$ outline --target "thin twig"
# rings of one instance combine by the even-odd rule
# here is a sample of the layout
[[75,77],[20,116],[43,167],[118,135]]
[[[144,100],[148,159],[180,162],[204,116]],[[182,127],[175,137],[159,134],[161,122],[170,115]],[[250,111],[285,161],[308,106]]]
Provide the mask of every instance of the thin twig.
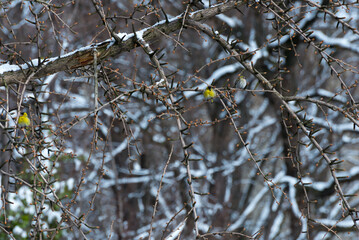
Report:
[[171,159],[173,151],[173,146],[171,146],[171,150],[167,161],[163,170],[163,171],[160,182],[157,192],[157,193],[153,210],[152,219],[151,219],[149,235],[148,239],[150,240],[151,239],[152,229],[153,224],[156,212],[159,199],[159,195],[162,187],[164,175],[165,175],[166,171],[167,168]]

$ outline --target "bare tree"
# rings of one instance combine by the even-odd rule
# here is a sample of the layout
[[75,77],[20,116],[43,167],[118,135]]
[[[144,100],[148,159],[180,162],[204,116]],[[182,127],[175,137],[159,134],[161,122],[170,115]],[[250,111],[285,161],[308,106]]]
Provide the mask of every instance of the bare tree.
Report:
[[[1,119],[1,238],[18,239],[291,239],[355,239],[359,235],[357,206],[359,198],[358,103],[358,3],[354,1],[241,1],[237,0],[141,1],[49,1],[32,0],[26,1],[5,1],[1,2],[0,25],[1,61],[0,65]],[[17,123],[25,111],[31,120],[30,126],[22,126]],[[203,98],[203,91],[210,86],[217,95],[212,99]]]

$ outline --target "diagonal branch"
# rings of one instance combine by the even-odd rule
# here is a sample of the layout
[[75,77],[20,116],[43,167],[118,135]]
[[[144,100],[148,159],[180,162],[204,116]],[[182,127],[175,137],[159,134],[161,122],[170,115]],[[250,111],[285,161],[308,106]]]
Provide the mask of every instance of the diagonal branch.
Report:
[[272,94],[280,101],[283,106],[294,120],[305,135],[319,152],[325,161],[326,161],[336,187],[335,189],[337,192],[343,205],[343,207],[347,214],[352,218],[354,226],[359,231],[359,227],[356,222],[357,221],[354,215],[355,209],[351,207],[347,199],[346,198],[338,178],[337,173],[328,155],[315,138],[315,137],[307,128],[295,112],[290,106],[283,95],[279,93],[267,78],[266,78],[257,70],[249,63],[244,61],[240,55],[238,54],[236,50],[232,49],[231,45],[218,35],[214,34],[212,30],[202,24],[191,20],[187,20],[187,24],[195,27],[214,39],[234,57],[238,61],[246,68],[246,70],[259,80],[265,89],[273,90]]
[[[36,71],[39,66],[43,68],[35,74],[32,79],[44,77],[58,72],[75,69],[93,64],[94,58],[93,53],[95,49],[98,53],[97,58],[100,63],[103,59],[126,52],[138,47],[135,35],[134,33],[128,34],[120,33],[116,35],[121,39],[121,42],[117,42],[113,39],[109,39],[99,43],[86,46],[64,55],[48,59],[47,61],[39,62],[37,59],[21,65],[20,66],[7,64],[0,65],[0,86],[1,86],[18,82],[24,82],[29,74]],[[152,26],[141,30],[136,33],[137,35],[141,35],[145,41],[150,43],[163,35],[179,30],[182,26],[183,18],[183,14],[181,14],[168,20],[169,21],[163,20]],[[194,12],[186,15],[189,20],[197,21],[207,19],[240,6],[240,5],[244,4],[243,1],[233,0],[222,4],[219,4],[210,8]]]

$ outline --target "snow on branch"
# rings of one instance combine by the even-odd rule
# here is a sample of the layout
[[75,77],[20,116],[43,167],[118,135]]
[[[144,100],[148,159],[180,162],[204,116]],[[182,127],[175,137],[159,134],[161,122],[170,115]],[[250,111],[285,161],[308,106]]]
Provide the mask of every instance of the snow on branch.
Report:
[[[116,42],[116,40],[112,38],[99,43],[83,47],[64,55],[41,61],[33,60],[21,65],[13,65],[6,63],[0,66],[0,86],[4,86],[6,84],[19,83],[24,82],[31,73],[36,72],[32,78],[40,78],[59,72],[67,70],[74,70],[78,68],[93,64],[94,56],[94,50],[98,51],[97,58],[100,61],[109,57],[114,56],[138,47],[136,36],[142,36],[145,41],[150,42],[158,38],[163,35],[166,36],[170,33],[180,29],[182,27],[183,19],[183,13],[177,16],[167,20],[163,20],[147,28],[137,31],[136,34],[132,33],[128,34],[124,33],[119,33],[118,36],[121,40],[121,42]],[[186,17],[191,20],[198,21],[212,17],[237,7],[244,3],[241,1],[236,0],[217,5],[207,9],[197,11],[187,15]]]

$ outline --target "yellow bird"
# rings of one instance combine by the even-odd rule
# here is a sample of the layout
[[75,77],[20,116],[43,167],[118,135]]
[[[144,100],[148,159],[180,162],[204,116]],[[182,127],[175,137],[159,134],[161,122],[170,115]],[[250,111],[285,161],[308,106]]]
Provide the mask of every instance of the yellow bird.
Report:
[[30,125],[30,120],[26,112],[24,114],[19,117],[18,124],[19,127],[26,127]]
[[213,103],[213,98],[215,98],[217,94],[216,93],[214,89],[210,86],[209,86],[204,90],[203,94],[205,98],[206,99],[210,99]]

